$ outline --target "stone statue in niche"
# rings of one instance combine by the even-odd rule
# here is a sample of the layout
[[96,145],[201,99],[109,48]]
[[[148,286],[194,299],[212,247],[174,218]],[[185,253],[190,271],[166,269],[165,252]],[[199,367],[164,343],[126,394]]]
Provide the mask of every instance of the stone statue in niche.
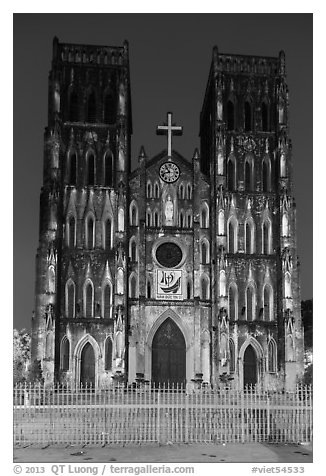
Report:
[[165,221],[167,226],[169,226],[173,225],[174,211],[174,206],[170,195],[168,195],[165,205]]

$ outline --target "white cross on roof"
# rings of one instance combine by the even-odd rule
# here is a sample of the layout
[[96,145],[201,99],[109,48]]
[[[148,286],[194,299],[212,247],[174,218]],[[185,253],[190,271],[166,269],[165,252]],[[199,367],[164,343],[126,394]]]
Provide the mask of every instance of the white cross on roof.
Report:
[[183,127],[172,124],[172,113],[168,111],[167,116],[167,124],[157,126],[157,135],[167,135],[168,141],[168,156],[170,160],[172,153],[172,135],[182,135],[183,131]]

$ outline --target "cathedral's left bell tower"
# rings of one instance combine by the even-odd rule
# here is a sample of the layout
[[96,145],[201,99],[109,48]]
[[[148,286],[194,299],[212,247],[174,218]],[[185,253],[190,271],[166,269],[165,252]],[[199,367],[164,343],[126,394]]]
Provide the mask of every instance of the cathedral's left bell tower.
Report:
[[36,259],[35,308],[32,326],[32,359],[41,361],[45,382],[58,381],[97,385],[110,380],[113,374],[124,374],[126,287],[126,236],[128,185],[127,177],[130,171],[130,142],[132,131],[128,45],[126,41],[122,47],[80,45],[61,43],[54,37],[52,67],[49,75],[48,122],[44,137],[44,168],[40,204],[39,244]]

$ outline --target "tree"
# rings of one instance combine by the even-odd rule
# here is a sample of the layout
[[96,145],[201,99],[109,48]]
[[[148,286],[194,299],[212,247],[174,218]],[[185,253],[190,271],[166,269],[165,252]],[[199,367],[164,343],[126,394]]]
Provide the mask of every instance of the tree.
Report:
[[31,338],[29,334],[25,328],[20,330],[14,329],[13,332],[13,376],[14,384],[26,381],[27,375],[28,366],[30,361],[30,350]]

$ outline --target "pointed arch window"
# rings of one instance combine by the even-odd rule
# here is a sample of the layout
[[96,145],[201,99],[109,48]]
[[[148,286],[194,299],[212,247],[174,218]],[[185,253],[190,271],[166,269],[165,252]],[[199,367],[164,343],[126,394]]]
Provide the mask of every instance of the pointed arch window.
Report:
[[91,123],[95,123],[96,121],[96,100],[95,93],[94,91],[90,91],[88,95],[87,102],[87,116],[86,121]]
[[263,100],[261,108],[262,120],[262,131],[267,132],[269,129],[269,109],[268,104],[264,101]]
[[233,160],[232,159],[228,159],[227,166],[227,171],[228,189],[231,190],[231,191],[236,189],[235,183],[236,185],[235,168],[235,164]]
[[68,179],[69,185],[74,186],[76,186],[77,174],[77,154],[74,152],[69,155],[69,174]]
[[265,157],[262,164],[262,186],[263,192],[270,192],[271,186],[271,168],[270,159],[267,157]]
[[92,153],[88,155],[87,160],[87,185],[92,186],[94,185],[95,181],[95,159],[93,154]]
[[229,288],[229,314],[230,320],[236,320],[237,318],[237,289],[235,284],[231,284]]
[[93,318],[94,314],[94,294],[93,285],[91,281],[90,280],[85,284],[84,295],[84,309],[85,317],[88,318]]
[[209,252],[208,245],[206,241],[203,241],[201,244],[201,263],[204,264],[208,264],[209,262]]
[[187,227],[190,228],[192,227],[192,215],[191,211],[188,211],[187,214]]
[[263,254],[270,254],[271,252],[271,235],[272,237],[271,228],[271,224],[269,220],[265,220],[263,224],[263,233],[262,240],[263,248],[262,250]]
[[235,128],[235,113],[234,115],[235,110],[233,101],[229,99],[227,102],[227,129],[231,131],[233,131]]
[[136,242],[134,236],[130,241],[130,258],[132,262],[136,262],[137,260],[137,247]]
[[159,216],[157,211],[154,211],[154,227],[159,227]]
[[185,197],[185,191],[183,183],[181,183],[179,189],[179,197],[180,199],[184,199]]
[[112,341],[110,337],[108,337],[105,342],[105,370],[107,371],[111,371],[112,369],[112,358],[113,354],[112,350],[113,346],[112,345]]
[[252,191],[253,189],[253,171],[254,173],[253,165],[252,161],[251,161],[247,159],[245,162],[245,191]]
[[137,206],[135,202],[133,202],[130,207],[130,225],[133,226],[137,226],[138,224],[138,211]]
[[268,372],[271,373],[275,373],[277,368],[277,348],[275,340],[272,338],[270,340],[268,344]]
[[111,153],[106,153],[104,157],[104,186],[108,187],[113,185],[113,178],[114,174],[113,167],[113,157]]
[[206,205],[202,208],[200,216],[200,227],[203,228],[208,228],[209,218],[208,208]]
[[273,291],[270,285],[266,284],[264,287],[264,292],[263,296],[264,300],[264,320],[267,321],[272,321],[273,319]]
[[255,296],[254,289],[252,285],[248,285],[247,289],[246,290],[246,311],[247,311],[246,315],[247,321],[251,321],[255,320]]
[[185,211],[181,210],[179,216],[179,225],[182,229],[183,228],[185,224],[184,216],[184,212]]
[[255,233],[255,229],[254,224],[252,220],[248,220],[247,222],[246,220],[245,231],[245,235],[246,253],[250,254],[254,253]]
[[192,199],[192,188],[191,184],[188,183],[187,186],[187,197],[188,199]]
[[104,123],[110,124],[114,124],[116,121],[116,109],[117,109],[116,105],[116,101],[113,94],[109,92],[105,95],[104,104]]
[[95,235],[94,231],[95,223],[93,217],[90,215],[89,215],[86,221],[86,239],[87,249],[92,250],[90,249],[94,249],[94,235]]
[[147,210],[146,215],[146,226],[149,227],[151,226],[151,211],[149,210]]
[[157,182],[154,185],[154,198],[159,198],[159,186]]
[[66,303],[65,309],[66,307],[66,316],[69,318],[74,318],[75,316],[75,286],[74,282],[70,279],[69,279],[66,284],[65,295],[66,301],[65,305]]
[[245,131],[251,131],[252,129],[252,106],[250,102],[249,101],[245,101],[244,110],[245,119],[244,123]]
[[152,185],[150,181],[147,182],[146,192],[147,198],[152,198]]
[[69,101],[69,120],[72,122],[77,122],[79,119],[79,104],[78,95],[76,91],[74,90],[72,90],[70,94]]
[[208,280],[204,275],[201,279],[201,298],[202,300],[206,300],[209,299],[209,289]]
[[228,223],[228,252],[231,253],[237,253],[237,223],[235,219],[230,219]]
[[219,288],[220,292],[220,296],[226,296],[226,274],[224,270],[222,270],[220,271]]
[[61,370],[66,371],[68,371],[70,366],[69,365],[70,344],[68,339],[65,335],[62,339],[61,343],[60,356],[60,364]]
[[229,341],[229,356],[230,354],[229,369],[230,373],[234,373],[235,371],[235,346],[234,342],[232,338],[230,338]]
[[135,299],[136,297],[137,286],[135,274],[130,277],[130,289],[129,287],[130,298],[131,298]]
[[107,319],[109,319],[111,316],[112,300],[112,295],[111,284],[109,283],[107,283],[104,288],[103,293],[103,317]]

